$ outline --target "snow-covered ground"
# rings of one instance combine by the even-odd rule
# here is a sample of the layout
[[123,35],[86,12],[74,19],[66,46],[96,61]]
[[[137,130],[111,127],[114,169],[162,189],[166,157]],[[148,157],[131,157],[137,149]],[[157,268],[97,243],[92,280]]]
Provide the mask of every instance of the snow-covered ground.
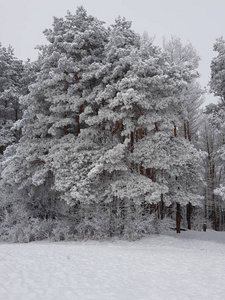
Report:
[[0,244],[0,300],[29,300],[36,299],[40,300],[61,299],[81,300],[85,299],[106,300],[117,299],[138,300],[183,299],[208,300],[225,299],[225,233],[208,231],[207,233],[190,231],[179,234],[172,233],[165,235],[154,235],[135,242],[117,241],[91,242],[35,242],[27,244]]

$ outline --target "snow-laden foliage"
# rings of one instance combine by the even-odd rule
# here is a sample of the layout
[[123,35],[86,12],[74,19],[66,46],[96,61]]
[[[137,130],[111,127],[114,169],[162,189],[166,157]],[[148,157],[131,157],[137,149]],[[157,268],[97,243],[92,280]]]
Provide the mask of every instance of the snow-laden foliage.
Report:
[[6,147],[12,143],[17,140],[18,136],[11,128],[14,122],[18,120],[21,116],[21,110],[19,104],[19,98],[24,92],[24,83],[25,77],[23,77],[23,65],[21,61],[14,57],[13,50],[10,46],[8,50],[0,45],[0,155],[2,155]]
[[224,104],[225,103],[221,102],[216,105],[209,105],[206,110],[206,114],[207,116],[204,131],[206,142],[204,143],[205,149],[207,152],[207,159],[206,164],[208,188],[207,199],[207,207],[209,218],[212,220],[214,229],[223,229],[224,227],[223,217],[225,205],[224,200],[225,200],[224,193],[224,182],[225,178],[224,165],[225,161],[224,132],[225,128],[224,124],[225,118],[225,109]]
[[[20,140],[6,149],[2,166],[2,174],[4,190],[10,187],[21,195],[23,200],[15,199],[15,208],[21,200],[24,213],[21,217],[29,229],[25,234],[30,236],[28,240],[32,240],[36,232],[38,240],[42,221],[49,235],[56,239],[69,238],[104,238],[115,235],[121,235],[129,239],[140,238],[143,234],[161,231],[158,219],[163,219],[166,215],[174,216],[174,206],[199,205],[201,198],[198,187],[202,184],[200,169],[203,154],[193,146],[191,139],[196,133],[199,103],[202,93],[196,81],[199,58],[191,44],[183,46],[178,38],[164,45],[163,50],[153,45],[149,39],[142,38],[132,30],[131,23],[120,17],[107,29],[102,22],[87,14],[83,7],[79,7],[74,15],[68,12],[65,18],[54,18],[53,27],[44,31],[48,44],[39,47],[39,58],[33,65],[27,65],[25,74],[31,78],[25,93],[20,99],[20,104],[23,108],[23,117],[14,123],[13,128],[22,133]],[[3,204],[4,222],[9,211]],[[15,227],[23,227],[16,218]],[[61,221],[63,230],[58,229]]]
[[211,92],[213,92],[215,96],[218,96],[221,100],[223,103],[225,100],[225,41],[222,37],[217,39],[213,46],[213,50],[217,52],[217,56],[211,60],[211,75],[210,86]]

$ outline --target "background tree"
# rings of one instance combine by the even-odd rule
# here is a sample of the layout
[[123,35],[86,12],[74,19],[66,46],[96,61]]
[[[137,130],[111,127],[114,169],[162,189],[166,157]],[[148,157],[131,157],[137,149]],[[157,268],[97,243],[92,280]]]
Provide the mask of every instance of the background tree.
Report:
[[7,146],[11,144],[17,140],[17,136],[11,129],[14,122],[18,120],[21,116],[21,109],[19,103],[19,98],[23,93],[24,84],[23,83],[23,65],[21,61],[14,57],[13,50],[10,46],[8,50],[0,45],[0,155],[2,155]]
[[225,56],[225,43],[223,38],[218,38],[213,46],[213,50],[217,52],[217,56],[211,60],[211,71],[210,90],[219,100],[217,104],[211,104],[206,107],[204,120],[200,135],[202,149],[207,153],[205,161],[205,178],[206,182],[205,195],[205,217],[211,221],[215,230],[220,230],[224,229],[225,216],[224,215],[224,137],[224,123],[225,119],[224,92],[225,66],[224,62]]
[[215,94],[214,95],[219,97],[221,102],[225,102],[225,42],[223,38],[223,37],[217,39],[213,46],[213,50],[217,52],[218,53],[216,57],[212,59],[211,64],[211,77],[210,84],[209,82],[211,92]]
[[[177,37],[173,37],[169,40],[164,39],[163,44],[163,48],[168,57],[169,61],[174,65],[183,70],[186,70],[186,75],[183,73],[184,78],[186,78],[186,86],[184,86],[181,92],[182,101],[181,108],[179,113],[183,124],[179,127],[179,135],[183,137],[190,142],[194,143],[195,147],[198,139],[198,132],[201,120],[201,111],[200,107],[204,101],[203,92],[198,81],[199,75],[197,69],[199,64],[200,58],[196,51],[190,42],[186,44],[182,44],[181,39]],[[188,228],[191,229],[191,220],[192,206],[191,202],[186,205],[186,213],[188,225]],[[188,81],[186,76],[188,73],[189,75]]]

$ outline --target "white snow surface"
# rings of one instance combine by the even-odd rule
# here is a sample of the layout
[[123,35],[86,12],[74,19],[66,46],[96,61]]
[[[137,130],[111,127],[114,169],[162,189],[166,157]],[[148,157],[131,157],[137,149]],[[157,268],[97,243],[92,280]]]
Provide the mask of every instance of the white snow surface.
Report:
[[99,300],[124,299],[133,300],[184,299],[207,300],[225,299],[225,286],[224,282],[225,268],[225,232],[215,232],[211,231],[201,232],[187,231],[180,234],[174,232],[163,235],[153,235],[134,242],[116,240],[99,242],[95,241],[73,242],[34,242],[27,244],[0,244],[0,300],[20,300],[45,299],[64,300],[68,299],[77,300],[90,299]]

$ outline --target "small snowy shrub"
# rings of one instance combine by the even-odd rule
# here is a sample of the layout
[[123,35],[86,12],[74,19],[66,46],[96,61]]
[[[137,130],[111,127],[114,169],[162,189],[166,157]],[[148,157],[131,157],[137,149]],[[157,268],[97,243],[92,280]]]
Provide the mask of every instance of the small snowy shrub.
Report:
[[65,222],[61,221],[63,222],[56,222],[55,226],[52,231],[52,237],[51,235],[52,240],[57,241],[68,240],[73,239],[73,234],[71,234],[71,229],[69,225]]
[[[83,217],[77,225],[75,229],[75,236],[79,239],[95,239],[99,240],[110,237],[110,218],[109,214],[106,210],[102,209],[103,210],[99,211],[100,208],[97,207],[96,211],[90,212]],[[96,213],[99,212],[99,214]]]
[[162,233],[168,231],[170,231],[172,227],[173,229],[175,226],[175,221],[172,219],[168,217],[163,218],[165,219],[159,220],[155,223],[157,233]]
[[133,218],[124,226],[124,230],[123,237],[126,239],[131,241],[139,239],[145,235],[146,234],[151,234],[156,233],[155,227],[154,224],[154,220],[153,216],[150,215],[145,217],[139,218]]

